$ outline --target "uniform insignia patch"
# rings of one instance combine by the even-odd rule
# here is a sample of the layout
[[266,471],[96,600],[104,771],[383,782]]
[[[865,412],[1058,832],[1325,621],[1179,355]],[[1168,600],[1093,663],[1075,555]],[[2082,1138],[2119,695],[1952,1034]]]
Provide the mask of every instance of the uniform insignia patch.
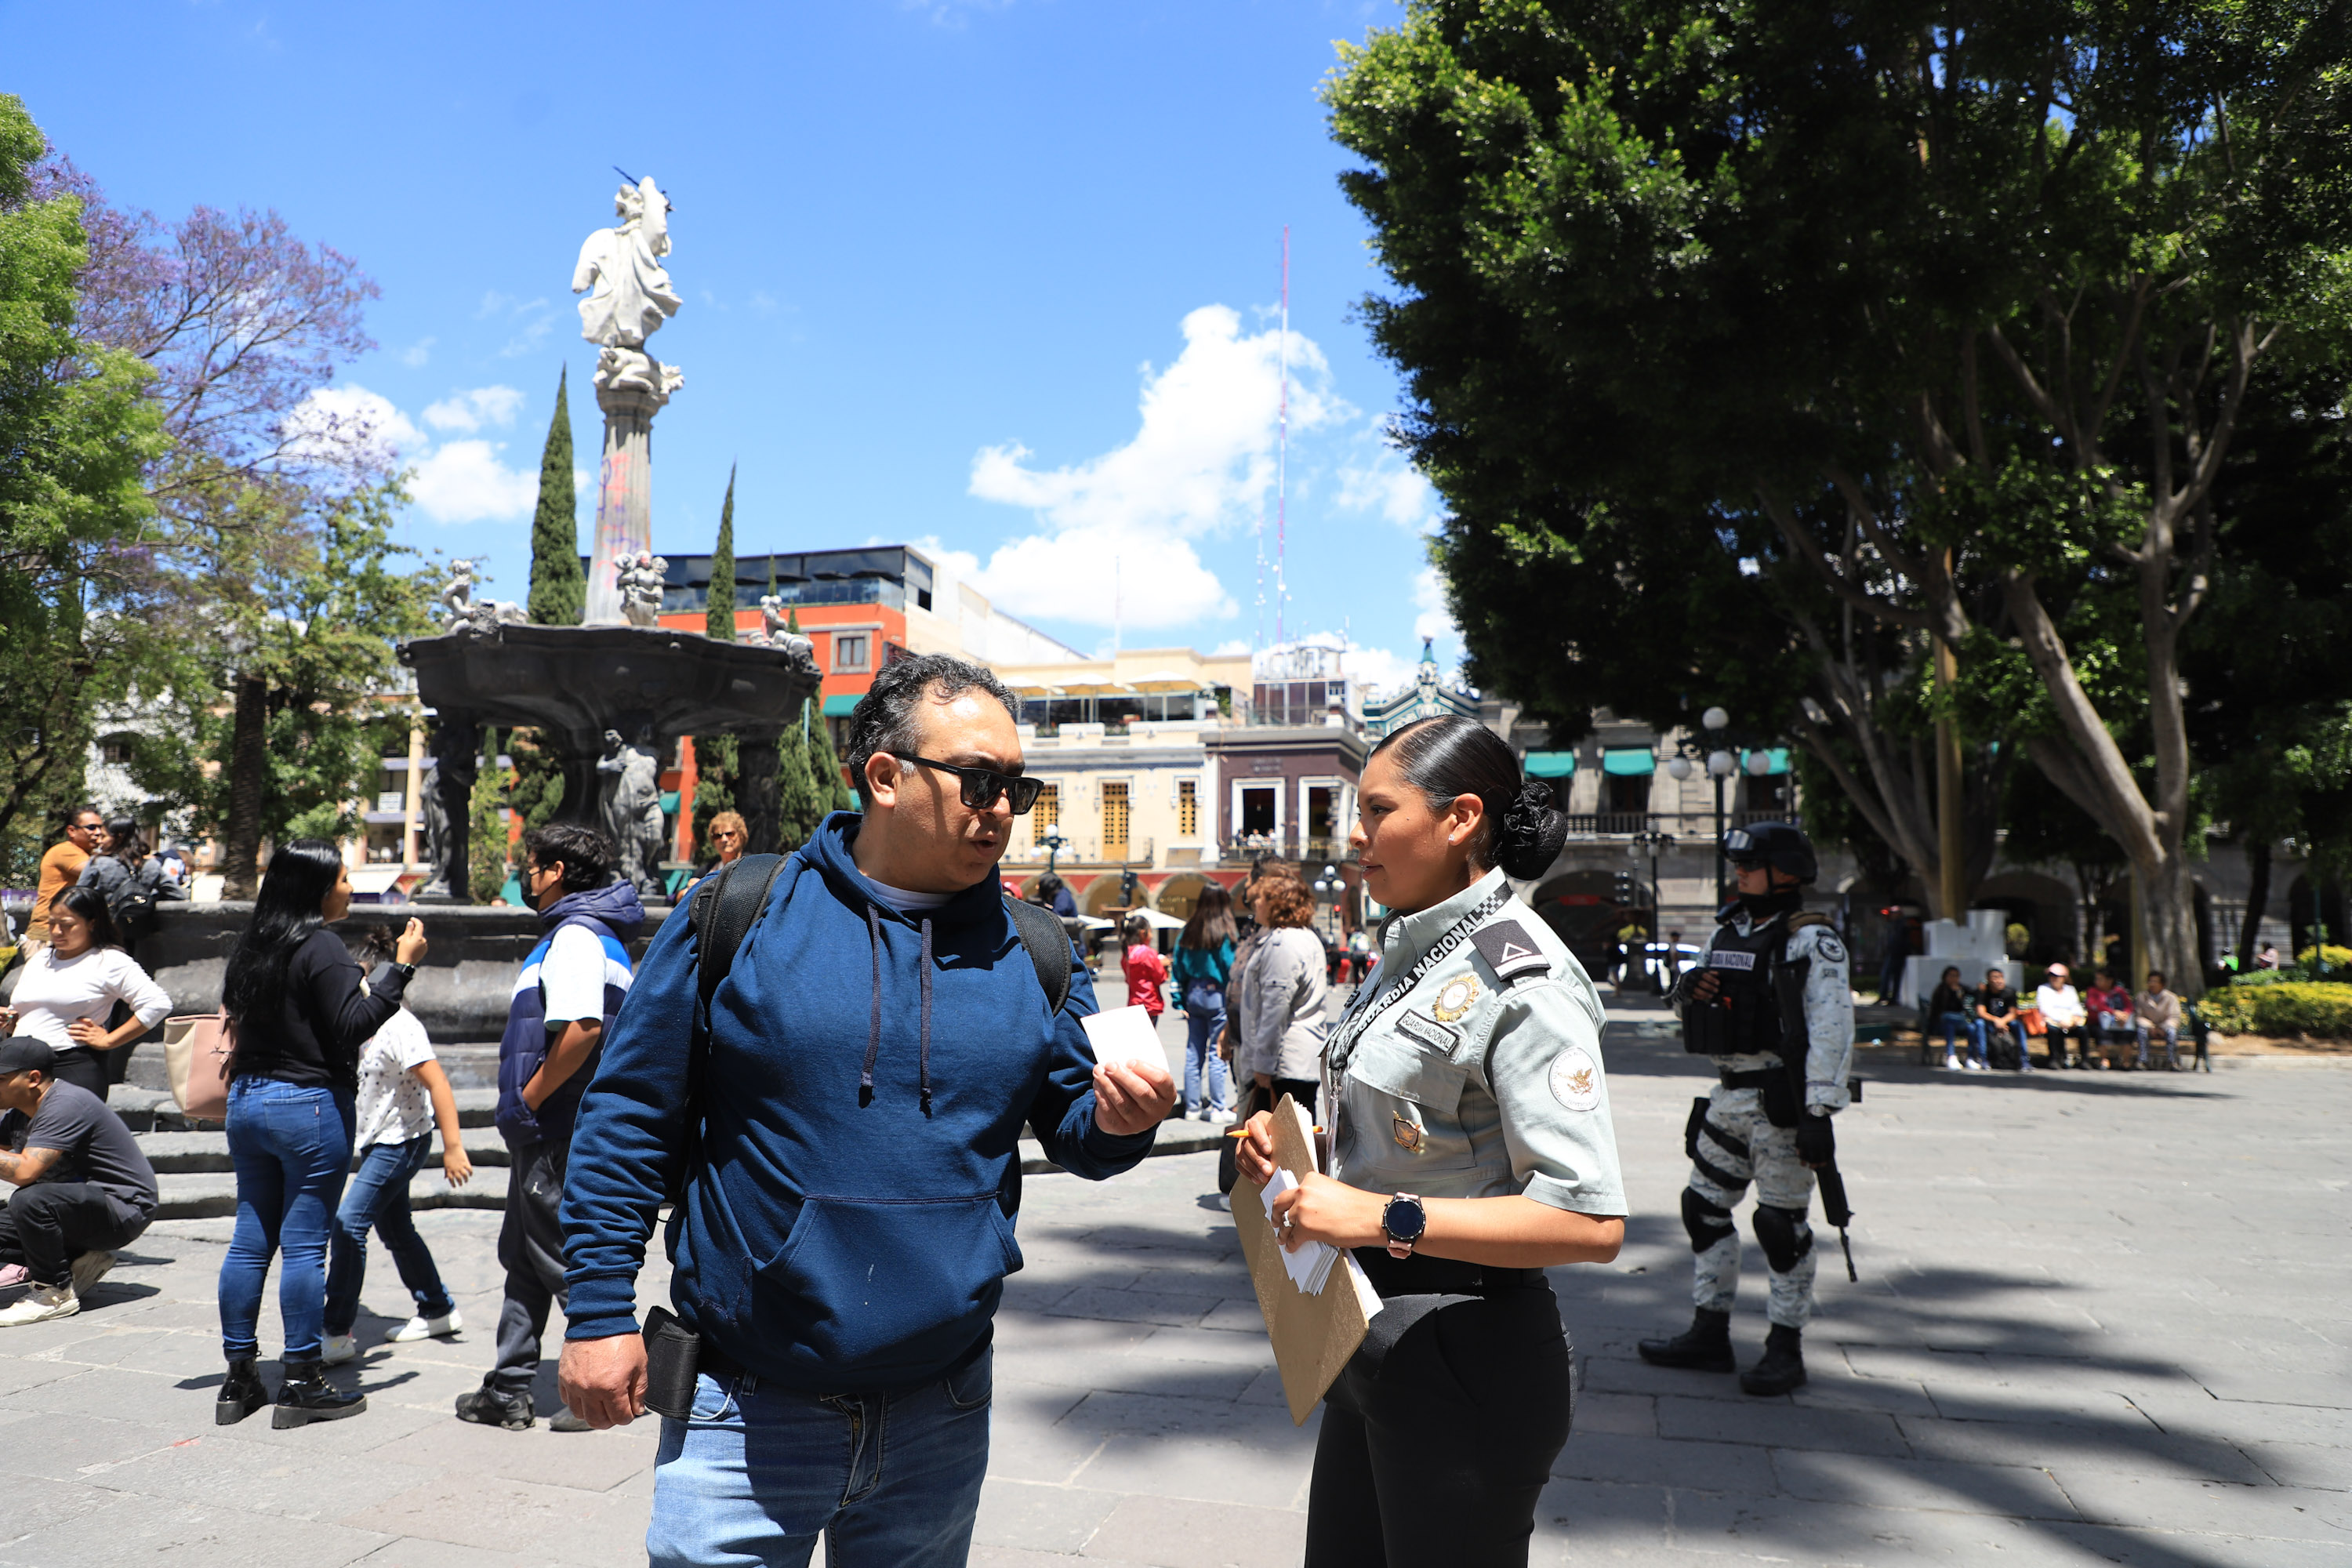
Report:
[[1497,978],[1507,984],[1522,976],[1549,974],[1552,964],[1533,939],[1517,921],[1506,920],[1494,922],[1474,932],[1471,941],[1495,972]]
[[1815,951],[1827,962],[1835,963],[1843,962],[1847,955],[1837,937],[1824,933],[1818,941]]
[[1450,1056],[1461,1039],[1459,1031],[1421,1016],[1418,1013],[1408,1011],[1399,1016],[1397,1026],[1399,1031],[1420,1044]]
[[1475,974],[1464,973],[1447,982],[1440,990],[1432,1008],[1433,1016],[1441,1022],[1451,1023],[1464,1016],[1475,1005],[1481,991]]
[[1553,1062],[1549,1074],[1549,1086],[1556,1100],[1570,1111],[1588,1112],[1599,1106],[1601,1091],[1599,1066],[1582,1047],[1572,1045],[1562,1050]]
[[1424,1145],[1424,1131],[1421,1126],[1402,1115],[1392,1115],[1392,1126],[1394,1140],[1399,1146],[1413,1153],[1422,1152]]

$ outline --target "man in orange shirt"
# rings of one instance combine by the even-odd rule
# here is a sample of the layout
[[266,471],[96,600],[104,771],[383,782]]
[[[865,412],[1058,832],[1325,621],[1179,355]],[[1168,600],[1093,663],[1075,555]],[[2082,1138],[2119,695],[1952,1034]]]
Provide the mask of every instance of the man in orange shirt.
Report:
[[75,885],[85,864],[92,858],[103,822],[96,809],[86,805],[68,815],[63,840],[48,848],[40,860],[37,899],[26,923],[26,958],[32,957],[47,940],[48,912],[55,899],[66,889]]

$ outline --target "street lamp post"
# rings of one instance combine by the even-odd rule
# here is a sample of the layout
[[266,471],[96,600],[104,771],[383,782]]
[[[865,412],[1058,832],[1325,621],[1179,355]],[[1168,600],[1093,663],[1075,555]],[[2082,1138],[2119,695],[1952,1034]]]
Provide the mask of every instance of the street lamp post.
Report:
[[[1738,766],[1735,758],[1721,743],[1730,721],[1727,711],[1719,706],[1706,708],[1700,720],[1711,745],[1704,753],[1704,764],[1713,783],[1715,838],[1719,851],[1725,827],[1725,783]],[[1678,781],[1687,779],[1693,771],[1693,759],[1700,756],[1700,749],[1685,741],[1682,753],[1668,762],[1668,773]],[[1727,897],[1723,861],[1719,852],[1716,861],[1716,905],[1719,908]]]
[[[1659,868],[1660,854],[1673,848],[1676,842],[1675,835],[1658,830],[1646,830],[1633,835],[1629,852],[1638,858],[1646,852],[1650,862],[1652,943],[1660,944],[1664,940],[1663,897]],[[1676,956],[1669,945],[1664,948],[1664,962],[1669,973],[1674,970]]]

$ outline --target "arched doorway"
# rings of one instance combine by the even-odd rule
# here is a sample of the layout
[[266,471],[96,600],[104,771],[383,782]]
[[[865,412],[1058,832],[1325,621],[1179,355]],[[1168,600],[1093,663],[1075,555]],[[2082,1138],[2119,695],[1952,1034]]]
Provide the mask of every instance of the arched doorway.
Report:
[[1574,870],[1547,879],[1536,889],[1528,903],[1570,949],[1589,973],[1598,975],[1607,973],[1612,944],[1628,910],[1615,901],[1616,876],[1612,871]]
[[1183,872],[1170,877],[1160,884],[1151,900],[1153,907],[1172,918],[1185,921],[1191,917],[1202,891],[1209,884],[1209,879],[1198,873]]
[[1083,914],[1102,919],[1104,911],[1119,904],[1122,878],[1118,872],[1097,875],[1082,892],[1074,889]]

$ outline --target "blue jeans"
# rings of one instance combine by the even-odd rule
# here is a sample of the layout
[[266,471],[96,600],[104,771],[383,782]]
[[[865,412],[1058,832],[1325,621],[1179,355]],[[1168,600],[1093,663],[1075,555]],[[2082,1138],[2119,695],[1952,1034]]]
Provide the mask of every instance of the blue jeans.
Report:
[[[2021,1072],[2033,1072],[2030,1056],[2028,1037],[2021,1019],[2012,1013],[2000,1022],[2012,1037],[2018,1051]],[[1975,1019],[1969,1024],[1977,1058],[1980,1064],[1989,1067],[1988,1044],[1992,1025],[1982,1019]]]
[[323,1323],[327,1334],[350,1334],[355,1322],[365,1274],[368,1234],[374,1228],[393,1256],[401,1279],[414,1299],[415,1314],[429,1318],[447,1315],[454,1308],[428,1247],[415,1228],[410,1208],[409,1182],[428,1161],[433,1138],[428,1134],[405,1142],[373,1144],[363,1152],[358,1170],[351,1175],[331,1230]]
[[1938,1016],[1938,1021],[1943,1030],[1948,1058],[1956,1055],[1957,1037],[1965,1034],[1974,1045],[1976,1034],[1970,1021],[1965,1015],[1956,1012],[1946,1012]]
[[353,1100],[350,1093],[247,1076],[230,1084],[226,1119],[227,1138],[236,1180],[237,1216],[217,1285],[225,1355],[232,1359],[257,1356],[261,1297],[272,1257],[282,1252],[279,1295],[284,1360],[315,1360],[320,1356],[325,1291],[325,1260],[331,1218],[341,1194],[350,1163]]
[[699,1377],[691,1421],[662,1418],[646,1551],[650,1568],[779,1568],[807,1563],[822,1533],[831,1568],[947,1568],[966,1563],[987,1460],[992,1352],[984,1352],[972,1365],[949,1378],[892,1394],[810,1396],[764,1386],[751,1373]]
[[1202,1078],[1206,1074],[1210,1107],[1219,1110],[1232,1110],[1225,1062],[1216,1050],[1215,1039],[1226,1022],[1223,989],[1196,982],[1188,990],[1184,999],[1187,1030],[1183,1108],[1188,1116],[1202,1108]]

